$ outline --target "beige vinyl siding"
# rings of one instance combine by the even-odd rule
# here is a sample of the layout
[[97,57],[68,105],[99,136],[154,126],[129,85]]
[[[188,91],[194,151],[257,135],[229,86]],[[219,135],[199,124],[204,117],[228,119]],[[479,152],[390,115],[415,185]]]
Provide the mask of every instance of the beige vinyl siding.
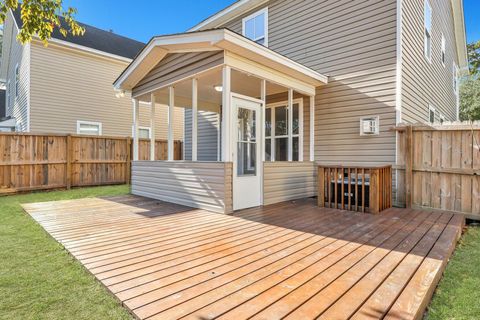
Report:
[[151,161],[135,161],[132,167],[132,194],[184,205],[186,206],[208,210],[221,213],[232,213],[232,163],[208,162],[173,162]]
[[195,53],[177,53],[169,54],[156,65],[133,89],[133,95],[136,96],[144,93],[157,87],[165,85],[185,78],[195,74],[215,67],[224,63],[224,51],[208,51],[207,52]]
[[[447,120],[456,120],[456,98],[453,88],[453,63],[458,61],[452,9],[450,0],[429,0],[432,10],[432,64],[427,60],[424,54],[424,0],[403,0],[402,11],[402,122],[428,122],[428,109],[429,103],[436,108],[436,121],[438,121],[440,112]],[[442,32],[446,41],[446,62],[444,67],[441,61],[441,46]]]
[[[29,131],[29,110],[30,92],[29,88],[30,84],[30,65],[31,45],[27,44],[23,47],[16,39],[18,30],[11,15],[8,14],[4,27],[4,47],[9,52],[3,51],[2,63],[6,64],[2,68],[6,75],[6,88],[10,103],[6,106],[6,116],[13,116],[16,120],[17,126],[16,130],[23,132]],[[15,71],[17,64],[19,68],[19,78],[18,95],[15,99],[15,84],[16,76]],[[10,80],[10,86],[7,85]]]
[[[319,72],[330,76],[328,85],[317,88],[315,112],[315,159],[323,163],[346,164],[368,164],[395,163],[395,134],[389,130],[396,122],[395,98],[396,80],[396,0],[349,1],[351,0],[329,1],[308,0],[304,1],[272,0],[267,3],[269,14],[269,48]],[[367,137],[360,135],[360,118],[366,116],[380,116],[380,135]],[[236,32],[242,33],[242,18],[261,8],[260,7],[230,22],[225,26]]]
[[[218,157],[218,151],[220,120],[220,114],[213,112],[199,110],[197,120],[197,161],[217,161]],[[192,109],[185,109],[184,155],[184,160],[192,160]]]
[[264,178],[263,183],[264,201],[264,205],[266,205],[297,199],[316,196],[316,166],[314,162],[264,162]]
[[[47,48],[37,42],[33,42],[31,46],[31,131],[36,132],[61,133],[76,133],[78,120],[83,121],[102,122],[102,135],[121,136],[131,136],[133,119],[132,100],[128,95],[122,98],[116,98],[112,83],[129,63],[93,55],[51,44]],[[167,107],[158,105],[156,109],[156,138],[161,139],[167,139]],[[183,108],[175,108],[174,139],[183,139]],[[150,127],[150,109],[148,104],[140,103],[140,127]]]

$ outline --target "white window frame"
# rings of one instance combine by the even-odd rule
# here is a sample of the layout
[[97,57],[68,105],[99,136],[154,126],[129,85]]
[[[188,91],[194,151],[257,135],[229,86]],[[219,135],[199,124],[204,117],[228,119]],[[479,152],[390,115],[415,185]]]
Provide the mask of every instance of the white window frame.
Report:
[[[95,125],[99,127],[99,132],[98,136],[101,136],[102,134],[102,123],[100,122],[89,121],[77,120],[77,134],[82,134],[80,128],[80,127],[82,124],[89,125]],[[93,134],[92,136],[94,136]]]
[[[299,109],[299,134],[293,134],[293,132],[287,132],[287,135],[281,135],[277,136],[275,133],[275,112],[272,110],[278,107],[287,107],[288,111],[288,101],[284,101],[275,103],[267,104],[266,109],[271,109],[271,123],[272,125],[270,135],[269,137],[265,133],[264,142],[269,138],[271,142],[270,147],[271,148],[270,155],[270,162],[274,162],[278,160],[276,160],[275,149],[276,151],[275,140],[278,138],[286,138],[290,141],[297,137],[299,138],[299,153],[297,162],[303,161],[303,145],[304,139],[303,102],[303,98],[299,98],[293,100],[292,106],[298,103]],[[293,119],[288,118],[288,122],[292,121],[293,125]],[[293,126],[288,125],[288,128],[293,128]],[[293,147],[293,142],[291,147],[290,144],[287,148]],[[291,135],[292,139],[288,139]],[[263,151],[265,153],[265,146]],[[288,148],[286,153],[288,154]]]
[[[431,63],[432,63],[432,39],[433,11],[430,2],[427,0],[425,0],[424,5],[424,24],[423,29],[424,27],[424,54],[426,59]],[[426,18],[427,14],[427,7],[429,8],[430,12],[430,30],[428,30],[427,22]]]
[[15,69],[15,88],[14,86],[15,92],[14,97],[16,102],[18,98],[19,87],[20,77],[20,71],[19,66],[20,65],[16,64]]
[[246,32],[245,34],[246,29],[245,26],[247,21],[248,21],[255,18],[260,15],[264,14],[265,19],[264,24],[264,36],[256,39],[250,39],[255,42],[256,42],[264,38],[264,42],[263,46],[268,47],[268,20],[269,22],[268,13],[268,7],[266,7],[242,19],[242,35],[246,37]]
[[[380,116],[376,115],[378,116],[365,116],[360,118],[360,136],[378,136],[380,133]],[[374,133],[365,133],[363,123],[368,120],[369,121],[371,121],[373,118],[376,124],[375,128]]]
[[[151,139],[152,135],[152,132],[150,127],[140,126],[138,128],[139,132],[141,130],[148,130],[148,138],[146,139]],[[134,135],[134,126],[132,126],[132,138]]]
[[446,40],[444,35],[442,32],[441,45],[441,61],[444,68],[446,67]]
[[[429,104],[428,111],[428,121],[430,124],[434,124],[435,122],[436,113],[436,109],[433,105]],[[433,123],[431,120],[431,114],[433,111]]]

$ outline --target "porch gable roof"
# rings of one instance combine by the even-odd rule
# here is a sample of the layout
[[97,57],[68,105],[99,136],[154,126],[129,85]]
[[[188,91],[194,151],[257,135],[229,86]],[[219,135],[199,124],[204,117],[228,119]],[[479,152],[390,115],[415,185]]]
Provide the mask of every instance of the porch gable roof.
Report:
[[328,77],[317,72],[247,38],[243,36],[226,29],[209,30],[170,35],[160,36],[152,38],[147,45],[121,74],[114,83],[115,90],[131,90],[163,59],[170,53],[179,53],[213,51],[223,50],[245,58],[258,64],[277,71],[292,78],[314,87],[328,83]]

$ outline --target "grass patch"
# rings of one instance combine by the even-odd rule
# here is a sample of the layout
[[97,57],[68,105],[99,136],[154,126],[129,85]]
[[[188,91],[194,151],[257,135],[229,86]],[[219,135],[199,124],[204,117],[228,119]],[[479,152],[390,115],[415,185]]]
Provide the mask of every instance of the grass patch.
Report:
[[30,194],[0,197],[0,319],[133,319],[128,313],[107,290],[72,257],[33,220],[23,210],[19,204],[26,203],[128,194],[128,186],[109,186],[61,191],[34,193]]
[[448,265],[443,278],[437,289],[429,309],[427,320],[436,320],[453,319],[457,320],[464,319],[479,319],[480,309],[480,227],[469,227],[467,231],[462,238],[451,260]]

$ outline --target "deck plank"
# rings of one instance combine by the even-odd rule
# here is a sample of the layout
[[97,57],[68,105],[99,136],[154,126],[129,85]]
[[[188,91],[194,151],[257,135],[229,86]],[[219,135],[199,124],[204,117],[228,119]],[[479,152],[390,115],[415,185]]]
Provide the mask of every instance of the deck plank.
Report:
[[319,208],[312,198],[239,211],[230,216],[134,196],[99,198],[28,204],[23,207],[51,236],[59,242],[100,281],[139,319],[225,319],[268,318],[315,319],[381,319],[420,319],[461,234],[464,222],[463,216],[439,211],[434,212],[391,208],[379,215],[371,215],[330,208]]

